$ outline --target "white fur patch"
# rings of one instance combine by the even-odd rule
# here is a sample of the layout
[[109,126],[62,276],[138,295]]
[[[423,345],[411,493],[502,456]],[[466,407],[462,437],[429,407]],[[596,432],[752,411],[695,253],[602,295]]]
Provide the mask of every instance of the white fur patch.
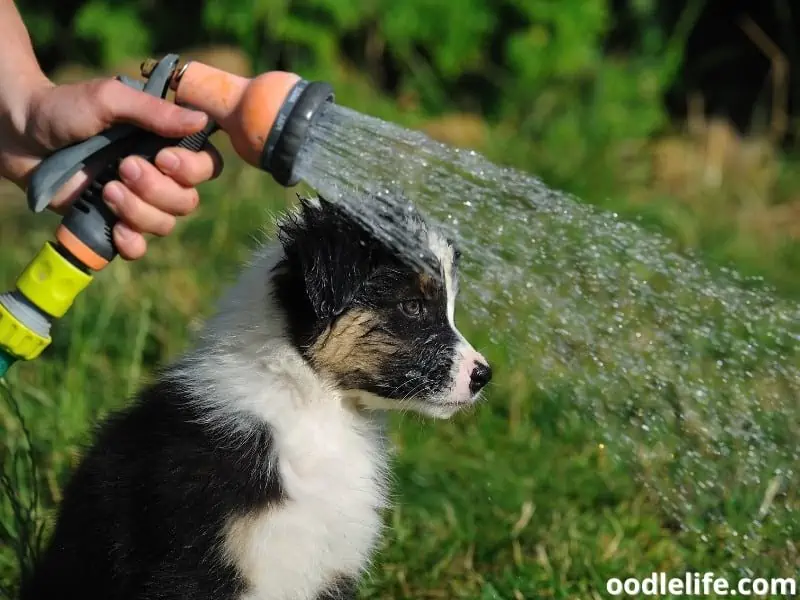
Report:
[[217,315],[208,322],[197,350],[187,357],[177,375],[189,387],[208,417],[204,421],[234,438],[256,417],[269,423],[274,433],[275,458],[263,468],[278,470],[287,500],[278,506],[230,520],[225,533],[224,554],[249,582],[251,589],[241,600],[312,600],[339,575],[359,575],[368,565],[371,553],[378,541],[382,525],[380,509],[386,506],[386,458],[380,422],[352,409],[349,402],[311,370],[287,338],[281,312],[274,308],[268,273],[279,257],[278,246],[258,256],[223,300]]
[[458,339],[453,367],[451,373],[451,386],[438,401],[439,405],[426,404],[418,408],[428,415],[439,418],[449,418],[458,411],[460,407],[474,403],[478,397],[473,397],[470,391],[470,384],[471,374],[477,362],[486,362],[485,358],[477,352],[458,329],[455,323],[455,305],[458,292],[458,281],[456,275],[454,250],[442,236],[436,230],[430,230],[429,235],[429,245],[441,265],[441,274],[445,287],[448,320]]
[[454,254],[454,250],[442,236],[436,230],[430,230],[428,236],[428,242],[431,250],[434,254],[441,265],[440,269],[440,273],[444,280],[447,303],[447,312],[450,325],[457,331],[455,324],[455,301],[458,293],[457,282],[455,275]]

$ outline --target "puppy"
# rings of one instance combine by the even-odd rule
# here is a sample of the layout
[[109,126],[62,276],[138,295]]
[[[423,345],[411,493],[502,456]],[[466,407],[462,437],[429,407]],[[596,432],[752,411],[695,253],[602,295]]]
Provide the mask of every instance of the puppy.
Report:
[[355,598],[360,574],[367,568],[381,531],[381,511],[387,504],[387,455],[382,416],[389,409],[409,409],[443,419],[474,403],[492,375],[488,362],[461,336],[454,323],[458,253],[435,231],[423,225],[419,235],[439,269],[439,278],[414,270],[323,199],[301,199],[300,206],[278,223],[278,240],[260,251],[210,319],[195,348],[167,369],[126,409],[108,418],[65,489],[55,530],[30,579],[23,582],[22,600],[80,599],[85,600],[327,600]]

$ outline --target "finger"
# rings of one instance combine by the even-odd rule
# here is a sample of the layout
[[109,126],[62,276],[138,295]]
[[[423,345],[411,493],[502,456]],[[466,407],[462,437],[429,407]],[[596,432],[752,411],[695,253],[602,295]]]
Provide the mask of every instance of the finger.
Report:
[[49,209],[58,214],[65,215],[72,204],[87,187],[94,175],[89,173],[85,169],[78,172],[73,176],[60,188],[55,192],[48,205]]
[[116,121],[126,121],[164,137],[175,138],[186,136],[201,130],[208,123],[208,116],[204,113],[179,106],[173,103],[132,88],[114,79],[99,81],[94,96],[95,108],[103,115],[103,119],[109,124]]
[[193,212],[199,204],[199,195],[196,189],[192,187],[183,187],[174,179],[164,174],[153,165],[140,157],[128,156],[120,165],[119,172],[121,180],[130,191],[151,206],[167,214],[177,216],[184,216]]
[[[79,171],[61,185],[49,199],[48,208],[57,213],[62,213],[74,199],[85,189],[91,178],[97,174],[97,169],[88,167]],[[9,171],[8,179],[23,191],[28,192],[31,182],[31,178],[35,170],[41,163],[41,157],[25,154],[8,157],[5,164]]]
[[137,260],[143,257],[147,249],[147,244],[146,240],[142,234],[132,229],[122,222],[118,222],[114,227],[112,233],[115,245],[120,256],[126,260]]
[[[90,165],[77,172],[70,178],[65,181],[48,199],[47,209],[61,215],[66,214],[72,204],[88,186],[93,179],[98,175],[102,168],[102,165]],[[30,177],[28,177],[21,189],[28,191],[30,184]]]
[[130,228],[144,234],[150,234],[163,237],[171,233],[176,223],[176,217],[161,210],[140,198],[119,181],[112,181],[103,188],[103,195],[104,199],[114,213]]
[[218,150],[213,146],[208,144],[203,152],[195,152],[182,148],[166,148],[157,154],[155,164],[161,172],[169,176],[182,185],[188,187],[193,187],[219,176],[224,167],[224,161]]

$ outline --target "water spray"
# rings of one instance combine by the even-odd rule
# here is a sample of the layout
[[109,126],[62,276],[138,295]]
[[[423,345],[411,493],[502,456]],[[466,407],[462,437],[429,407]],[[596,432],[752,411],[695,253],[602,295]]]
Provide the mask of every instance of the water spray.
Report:
[[101,166],[96,176],[73,203],[55,233],[55,240],[46,243],[17,279],[14,290],[0,294],[0,378],[15,361],[36,359],[52,341],[50,333],[53,321],[65,315],[77,297],[93,280],[94,274],[105,268],[117,255],[112,233],[117,217],[101,198],[104,185],[118,177],[118,166],[126,156],[139,155],[152,162],[163,147],[178,146],[197,152],[203,149],[209,137],[219,129],[229,136],[234,150],[247,164],[269,173],[282,186],[291,187],[300,181],[295,169],[296,159],[316,118],[333,98],[332,86],[322,82],[310,82],[293,73],[273,71],[251,78],[240,77],[198,62],[181,64],[177,55],[171,54],[159,60],[147,59],[140,70],[145,81],[119,76],[119,81],[163,100],[172,89],[177,104],[206,112],[210,124],[202,131],[181,139],[167,139],[129,125],[115,126],[90,139],[58,151],[45,159],[33,173],[26,193],[30,210],[38,213],[46,209],[54,196],[75,174],[89,167]]

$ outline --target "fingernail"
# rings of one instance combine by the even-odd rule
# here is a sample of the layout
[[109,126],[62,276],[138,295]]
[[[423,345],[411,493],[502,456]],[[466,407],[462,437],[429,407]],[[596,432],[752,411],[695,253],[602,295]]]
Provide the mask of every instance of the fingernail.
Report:
[[136,160],[130,159],[122,162],[119,171],[123,180],[129,183],[136,181],[141,174],[141,169]]
[[117,233],[121,240],[126,242],[132,240],[135,234],[133,231],[123,224],[118,224],[116,228]]
[[156,164],[163,172],[173,172],[177,170],[180,164],[180,158],[173,152],[168,150],[164,150],[157,155],[156,160]]
[[185,126],[195,128],[202,128],[207,122],[207,117],[205,113],[196,110],[186,109],[183,113],[183,115],[180,120]]
[[118,206],[123,200],[124,195],[122,190],[122,186],[117,182],[110,182],[104,189],[104,197],[106,201],[113,205]]

